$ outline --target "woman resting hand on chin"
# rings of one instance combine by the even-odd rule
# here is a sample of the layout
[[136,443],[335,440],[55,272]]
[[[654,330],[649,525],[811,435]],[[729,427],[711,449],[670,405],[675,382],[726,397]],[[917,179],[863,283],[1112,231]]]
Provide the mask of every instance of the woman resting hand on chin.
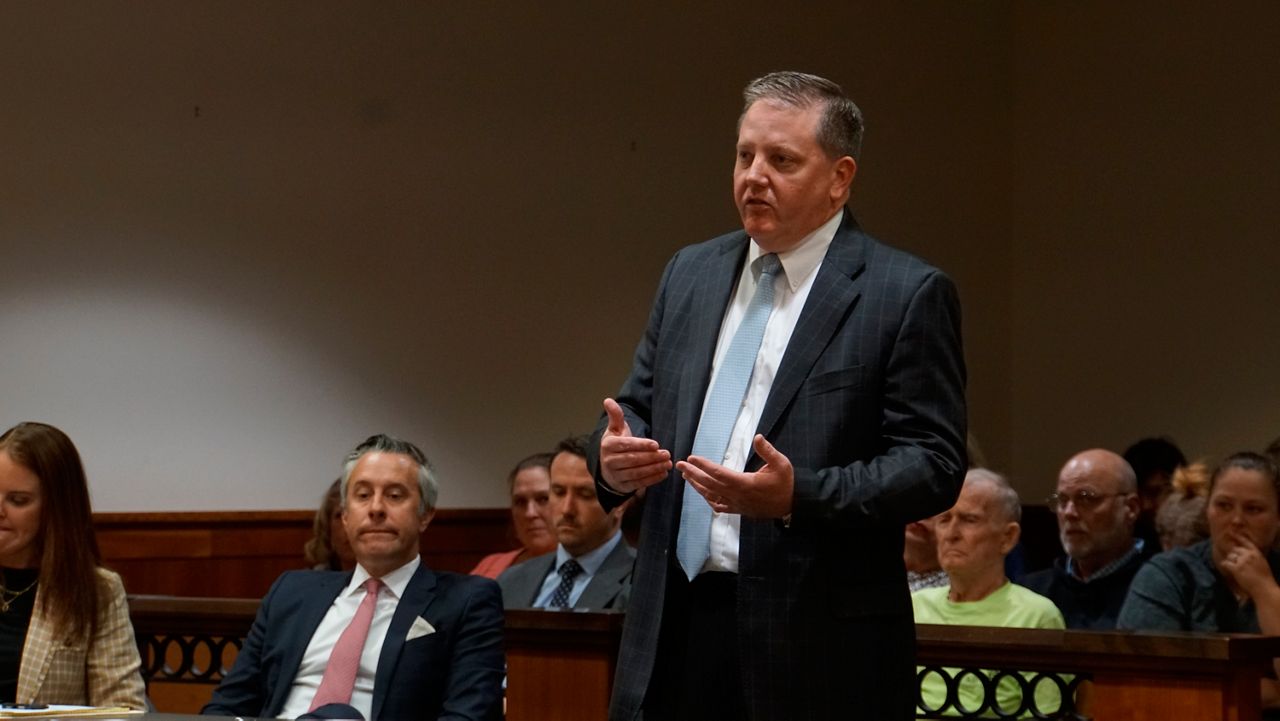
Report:
[[28,704],[60,704],[146,708],[140,662],[120,576],[100,567],[87,485],[79,455],[69,438],[55,427],[38,423],[22,423],[0,435],[0,701]]
[[[1210,539],[1188,547],[1175,549],[1155,556],[1135,575],[1116,627],[1126,629],[1258,633],[1280,636],[1280,554],[1274,549],[1280,529],[1280,472],[1268,457],[1244,451],[1226,458],[1213,474],[1206,510]],[[1275,680],[1262,680],[1262,702],[1265,707],[1280,707],[1280,688]]]

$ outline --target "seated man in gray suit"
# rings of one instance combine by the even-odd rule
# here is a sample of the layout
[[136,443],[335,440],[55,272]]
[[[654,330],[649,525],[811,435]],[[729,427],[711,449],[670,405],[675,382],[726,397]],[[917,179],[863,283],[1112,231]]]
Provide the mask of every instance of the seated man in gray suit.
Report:
[[550,464],[552,517],[558,542],[556,550],[513,566],[502,573],[497,579],[502,591],[505,608],[531,608],[624,609],[628,597],[635,552],[622,536],[620,526],[625,507],[620,506],[606,513],[597,500],[594,478],[587,468],[586,456],[588,437],[578,436],[560,441]]

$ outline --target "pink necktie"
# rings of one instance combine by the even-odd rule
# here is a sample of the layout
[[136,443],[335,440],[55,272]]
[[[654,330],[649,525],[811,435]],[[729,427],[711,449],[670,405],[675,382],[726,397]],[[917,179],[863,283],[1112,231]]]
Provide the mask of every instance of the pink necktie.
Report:
[[332,650],[327,666],[310,708],[313,711],[324,704],[350,702],[361,658],[374,613],[378,594],[383,584],[379,579],[369,578],[364,584],[366,593],[350,623],[343,632]]

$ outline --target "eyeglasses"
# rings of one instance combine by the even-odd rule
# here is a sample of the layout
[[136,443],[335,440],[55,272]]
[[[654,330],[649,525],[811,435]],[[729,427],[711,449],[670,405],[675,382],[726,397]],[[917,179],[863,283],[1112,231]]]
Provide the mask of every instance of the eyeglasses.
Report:
[[1049,509],[1055,513],[1064,511],[1068,503],[1073,504],[1078,511],[1087,512],[1097,508],[1106,498],[1131,495],[1127,493],[1097,493],[1086,489],[1073,494],[1067,494],[1053,493],[1046,498],[1046,503]]

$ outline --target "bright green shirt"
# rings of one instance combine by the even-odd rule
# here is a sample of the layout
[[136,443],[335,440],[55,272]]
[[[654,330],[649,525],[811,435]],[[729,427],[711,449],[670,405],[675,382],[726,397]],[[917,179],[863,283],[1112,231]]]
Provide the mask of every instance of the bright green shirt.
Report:
[[[948,600],[949,586],[923,589],[912,594],[915,619],[916,623],[1001,627],[1061,629],[1065,627],[1063,617],[1052,601],[1025,588],[1006,581],[1005,584],[985,598],[978,601],[957,603]],[[946,684],[936,673],[930,673],[920,684],[921,697],[928,708],[939,708],[946,699]],[[1035,692],[1037,708],[1044,713],[1055,711],[1060,707],[1060,697],[1056,685],[1047,680],[1037,685]],[[960,702],[966,709],[977,709],[982,701],[982,683],[969,674],[960,683]],[[1003,678],[997,689],[997,704],[1002,709],[1012,710],[1021,703],[1021,693],[1018,685],[1013,679]],[[948,668],[947,672],[954,676],[959,670]],[[1034,675],[1023,673],[1028,680]],[[948,714],[960,715],[953,709]],[[989,677],[995,672],[984,671]]]

